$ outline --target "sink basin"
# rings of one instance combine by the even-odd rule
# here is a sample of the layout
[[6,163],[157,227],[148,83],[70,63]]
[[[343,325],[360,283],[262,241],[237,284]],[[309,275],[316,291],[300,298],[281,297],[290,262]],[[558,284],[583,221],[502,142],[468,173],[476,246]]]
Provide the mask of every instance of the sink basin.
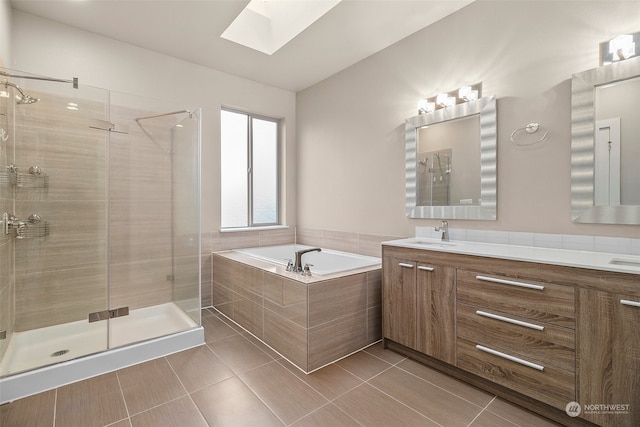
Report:
[[614,258],[610,260],[609,264],[616,265],[628,266],[632,267],[636,267],[640,268],[640,260],[626,259]]
[[416,240],[409,243],[415,244],[429,246],[436,246],[441,247],[452,246],[456,246],[456,244],[448,242],[444,242],[424,241]]

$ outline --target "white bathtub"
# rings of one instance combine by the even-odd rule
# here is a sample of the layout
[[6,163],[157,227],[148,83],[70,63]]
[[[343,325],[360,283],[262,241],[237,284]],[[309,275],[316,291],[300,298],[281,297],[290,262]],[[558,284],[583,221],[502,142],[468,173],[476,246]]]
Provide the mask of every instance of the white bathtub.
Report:
[[[311,265],[311,273],[314,275],[328,275],[368,267],[376,266],[381,264],[380,258],[339,251],[327,249],[322,249],[322,252],[310,252],[303,255],[302,260],[302,267],[306,264]],[[313,248],[313,246],[309,246],[294,244],[236,249],[233,251],[262,260],[286,266],[289,261],[295,261],[295,251]]]

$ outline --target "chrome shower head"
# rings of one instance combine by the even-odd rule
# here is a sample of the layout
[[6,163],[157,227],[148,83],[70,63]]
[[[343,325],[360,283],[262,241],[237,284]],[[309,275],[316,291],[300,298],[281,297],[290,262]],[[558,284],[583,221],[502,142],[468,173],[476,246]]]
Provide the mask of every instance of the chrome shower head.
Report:
[[20,93],[20,97],[16,103],[19,104],[32,104],[39,101],[40,100],[39,98],[35,98],[27,94],[17,85],[6,80],[5,79],[3,83],[6,89],[9,86],[13,87]]
[[40,100],[39,98],[35,98],[27,94],[24,94],[17,102],[17,104],[32,104],[39,101]]

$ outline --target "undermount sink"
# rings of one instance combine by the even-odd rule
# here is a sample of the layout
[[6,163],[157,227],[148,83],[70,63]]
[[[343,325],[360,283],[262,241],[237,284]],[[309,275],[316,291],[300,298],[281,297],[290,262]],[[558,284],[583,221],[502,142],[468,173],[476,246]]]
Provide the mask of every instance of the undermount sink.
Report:
[[440,247],[449,246],[457,246],[455,245],[457,244],[444,241],[444,242],[423,241],[417,240],[415,240],[410,243],[415,244],[430,246],[442,246]]
[[616,258],[614,258],[610,260],[609,264],[627,266],[640,268],[640,260],[624,259]]

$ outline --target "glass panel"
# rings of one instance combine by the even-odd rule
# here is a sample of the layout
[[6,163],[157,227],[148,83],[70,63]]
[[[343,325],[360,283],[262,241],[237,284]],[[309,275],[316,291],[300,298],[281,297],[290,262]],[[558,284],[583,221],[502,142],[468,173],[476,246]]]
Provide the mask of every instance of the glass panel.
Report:
[[198,161],[199,128],[197,118],[189,119],[189,112],[158,101],[126,94],[111,92],[111,121],[117,131],[111,132],[110,157],[110,285],[109,306],[112,310],[128,306],[129,315],[110,320],[109,347],[116,347],[185,330],[197,325],[184,311],[183,306],[193,310],[194,300],[199,294],[199,218],[197,181],[199,176]]
[[254,224],[274,224],[278,222],[277,200],[278,182],[278,126],[277,122],[258,119],[254,118],[252,121],[252,130],[253,142],[252,146],[253,174],[253,212],[252,212]]
[[172,128],[173,160],[172,166],[173,172],[173,241],[174,263],[173,302],[177,305],[198,324],[200,324],[201,304],[200,294],[201,284],[200,198],[200,109],[185,118],[179,124]]
[[2,235],[2,258],[7,262],[7,249],[13,247],[14,255],[8,262],[15,274],[0,295],[0,307],[14,306],[13,320],[7,326],[7,348],[0,364],[0,375],[7,375],[74,358],[106,349],[107,322],[88,322],[89,313],[104,311],[107,307],[107,239],[106,170],[108,133],[92,128],[95,123],[105,123],[108,111],[108,91],[85,86],[75,89],[69,84],[10,77],[11,85],[0,86],[9,97],[3,99],[3,111],[8,115],[1,122],[9,137],[3,144],[2,177],[9,182],[3,188],[0,198],[7,213],[17,217],[7,235]]
[[237,227],[246,227],[248,223],[248,177],[247,173],[248,165],[248,150],[247,146],[248,134],[248,115],[222,110],[221,115],[221,224],[222,228]]

